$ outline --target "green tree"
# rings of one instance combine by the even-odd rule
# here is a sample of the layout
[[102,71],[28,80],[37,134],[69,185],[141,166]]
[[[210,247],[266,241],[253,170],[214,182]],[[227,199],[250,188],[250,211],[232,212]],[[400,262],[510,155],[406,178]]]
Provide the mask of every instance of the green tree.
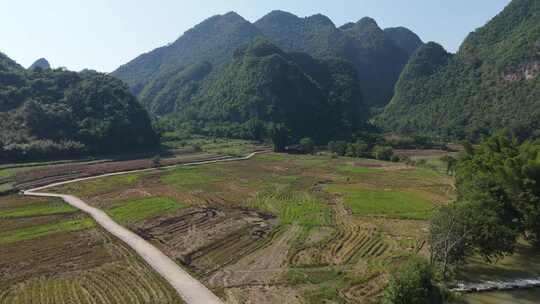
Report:
[[343,156],[346,154],[347,144],[345,141],[330,141],[328,144],[328,150],[329,150],[339,156]]
[[372,151],[373,156],[377,159],[379,160],[383,160],[387,161],[391,160],[392,156],[393,156],[394,152],[393,148],[389,146],[375,146]]
[[467,257],[473,253],[473,249],[470,242],[472,238],[472,230],[469,223],[467,222],[466,209],[456,204],[449,205],[451,206],[441,208],[431,219],[428,243],[430,250],[430,264],[439,266],[445,280],[448,276],[449,272],[455,267],[463,263]]
[[315,149],[315,145],[314,141],[310,138],[302,138],[299,143],[300,145],[300,147],[303,152],[304,153],[308,154],[312,154],[313,153]]
[[434,304],[443,303],[441,293],[437,287],[433,282],[433,272],[431,266],[425,261],[421,259],[412,259],[408,263],[396,270],[391,274],[390,281],[383,294],[383,304]]
[[268,131],[272,140],[274,152],[283,152],[285,149],[290,140],[290,129],[284,124],[271,124]]

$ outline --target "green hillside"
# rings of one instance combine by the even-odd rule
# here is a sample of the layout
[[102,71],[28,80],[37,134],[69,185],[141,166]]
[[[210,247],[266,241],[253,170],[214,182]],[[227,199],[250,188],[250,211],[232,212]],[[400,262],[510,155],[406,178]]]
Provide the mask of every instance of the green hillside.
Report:
[[130,151],[143,148],[150,148],[157,144],[157,138],[151,126],[148,114],[121,81],[106,75],[90,71],[78,73],[61,70],[26,70],[4,55],[0,55],[0,160],[10,159],[14,160],[70,156],[92,153],[105,153]]
[[301,53],[286,53],[265,39],[260,38],[240,48],[235,52],[233,61],[223,69],[206,80],[199,93],[178,112],[177,117],[182,121],[187,121],[199,128],[216,135],[260,139],[268,135],[271,126],[282,125],[289,129],[290,140],[304,137],[311,137],[320,141],[327,140],[331,137],[345,137],[362,128],[367,117],[368,110],[363,104],[362,95],[357,85],[358,81],[357,73],[352,65],[339,59],[318,60]]
[[274,11],[254,23],[265,36],[280,47],[287,51],[298,52],[304,52],[318,58],[323,58],[329,56],[338,57],[352,62],[359,74],[360,85],[365,96],[366,102],[372,106],[378,107],[386,105],[392,97],[394,86],[408,58],[407,52],[396,45],[377,24],[372,18],[364,18],[356,23],[348,23],[338,29],[327,16],[317,15],[305,18],[300,18],[292,14],[280,11]]
[[386,34],[372,19],[366,18],[348,28],[337,28],[329,18],[320,14],[305,18],[300,18],[292,14],[280,11],[274,11],[252,24],[234,12],[209,18],[186,33],[173,43],[140,56],[116,70],[112,75],[126,82],[132,91],[153,115],[162,116],[178,112],[197,92],[208,77],[213,77],[232,61],[234,50],[258,37],[264,37],[271,41],[286,52],[302,52],[319,59],[332,58],[339,58],[352,62],[358,73],[359,83],[357,84],[364,93],[366,103],[373,107],[380,107],[387,104],[393,94],[394,85],[408,59],[410,50],[418,41],[411,42],[407,35],[415,35],[404,30],[396,34]]
[[[211,70],[220,68],[231,60],[233,52],[241,45],[260,35],[259,31],[250,23],[234,12],[223,15],[213,16],[188,31],[172,44],[154,50],[138,57],[116,70],[112,75],[122,80],[128,84],[134,94],[139,96],[142,103],[150,109],[153,114],[162,115],[174,111],[175,106],[171,99],[183,101],[190,96],[183,96],[191,87],[207,76]],[[176,96],[164,96],[172,93]]]
[[397,46],[406,51],[410,57],[423,43],[423,42],[415,33],[408,29],[404,27],[394,27],[392,28],[388,28],[384,29],[386,36],[394,42]]
[[539,129],[540,113],[540,80],[537,76],[540,72],[540,2],[533,0],[514,0],[497,16],[486,25],[469,35],[456,55],[452,56],[445,52],[441,47],[431,43],[418,50],[413,56],[404,70],[396,87],[396,94],[384,113],[378,119],[378,123],[387,130],[403,133],[421,133],[445,137],[479,139],[485,135],[504,128],[525,128],[533,132]]

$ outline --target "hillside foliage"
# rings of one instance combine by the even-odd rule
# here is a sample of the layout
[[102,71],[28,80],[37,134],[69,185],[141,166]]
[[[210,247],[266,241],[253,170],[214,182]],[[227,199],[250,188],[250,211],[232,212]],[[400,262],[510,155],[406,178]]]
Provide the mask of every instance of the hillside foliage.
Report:
[[[264,37],[286,52],[304,53],[318,59],[337,58],[351,62],[358,73],[358,85],[364,96],[364,101],[372,107],[382,107],[391,99],[395,82],[407,61],[409,51],[401,48],[401,41],[407,41],[413,33],[404,30],[387,35],[372,19],[366,18],[349,28],[337,28],[328,17],[319,14],[306,18],[300,18],[292,14],[280,11],[275,11],[252,24],[234,12],[211,17],[187,32],[172,44],[159,48],[138,57],[116,70],[113,74],[127,83],[132,91],[152,114],[161,117],[172,113],[181,112],[183,107],[192,99],[205,83],[210,81],[235,59],[233,55],[235,50],[254,39]],[[405,47],[409,48],[422,41],[409,42]]]
[[313,138],[318,142],[327,141],[332,138],[345,138],[363,128],[367,119],[368,110],[363,104],[362,95],[357,85],[359,79],[353,65],[339,59],[317,60],[307,55],[298,53],[286,53],[265,39],[260,38],[239,48],[234,55],[234,60],[219,72],[212,75],[209,80],[204,82],[200,90],[174,117],[179,121],[188,124],[199,132],[217,136],[246,138],[259,140],[272,137],[282,137],[286,144],[305,137]]
[[152,128],[148,114],[121,81],[100,73],[89,71],[78,73],[62,70],[45,70],[41,69],[25,70],[6,56],[1,56],[0,61],[0,159],[10,159],[17,160],[81,155],[88,153],[104,153],[129,151],[133,149],[148,148],[157,144],[157,138]]
[[431,43],[423,47],[413,55],[396,86],[396,93],[392,101],[378,120],[379,125],[390,131],[402,133],[419,133],[448,138],[466,138],[477,140],[498,130],[505,128],[519,128],[524,126],[534,131],[539,129],[540,115],[540,28],[540,2],[533,0],[514,0],[502,12],[483,27],[470,34],[456,55],[450,55],[439,46]]

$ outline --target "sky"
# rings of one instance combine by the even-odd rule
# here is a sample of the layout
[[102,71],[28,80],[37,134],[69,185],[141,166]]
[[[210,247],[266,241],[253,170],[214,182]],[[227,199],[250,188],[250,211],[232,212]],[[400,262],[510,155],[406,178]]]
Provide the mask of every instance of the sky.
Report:
[[302,17],[321,13],[331,18],[337,26],[369,16],[375,19],[382,28],[398,26],[404,26],[414,31],[425,41],[437,41],[450,51],[455,52],[468,33],[483,25],[502,10],[511,0],[319,0],[129,0],[3,0],[0,12],[0,51],[26,67],[41,57],[48,59],[53,67],[66,67],[71,70],[77,71],[87,68],[109,73],[141,54],[174,41],[186,31],[210,16],[235,11],[248,20],[254,22],[272,10],[285,10]]

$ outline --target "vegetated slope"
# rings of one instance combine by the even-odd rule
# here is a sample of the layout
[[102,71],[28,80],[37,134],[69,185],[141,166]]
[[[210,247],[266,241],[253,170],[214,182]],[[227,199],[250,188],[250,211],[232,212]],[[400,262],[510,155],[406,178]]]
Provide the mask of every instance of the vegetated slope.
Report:
[[17,70],[21,70],[24,68],[21,66],[13,60],[6,55],[0,52],[0,72],[5,72]]
[[45,70],[51,69],[51,66],[49,62],[44,58],[40,58],[32,64],[29,68],[31,70],[33,70],[37,68]]
[[233,62],[205,82],[200,91],[180,113],[180,120],[189,121],[211,133],[226,136],[260,139],[268,135],[266,131],[274,125],[281,125],[288,128],[292,137],[297,139],[305,135],[323,141],[331,136],[344,137],[362,128],[368,112],[367,107],[363,106],[362,95],[357,85],[359,81],[354,67],[341,59],[317,60],[305,54],[292,54],[286,53],[262,37],[236,50]]
[[307,18],[301,18],[288,13],[275,11],[252,24],[234,12],[211,17],[187,32],[172,44],[162,47],[143,55],[120,67],[113,75],[125,81],[149,111],[158,116],[162,116],[179,111],[183,106],[200,88],[202,81],[219,72],[225,65],[233,60],[233,53],[237,48],[259,36],[264,36],[286,51],[307,53],[316,58],[336,57],[351,61],[359,73],[360,85],[364,93],[366,102],[373,106],[383,106],[389,101],[393,93],[393,87],[408,58],[408,51],[402,49],[373,22],[360,22],[345,29],[336,28],[330,19],[322,15],[317,15]]
[[524,126],[530,130],[538,130],[540,118],[540,81],[538,77],[540,70],[540,2],[533,0],[514,0],[497,16],[486,25],[469,35],[456,55],[450,55],[439,46],[431,43],[423,47],[415,53],[403,72],[397,85],[395,97],[378,120],[379,124],[389,130],[404,133],[416,132],[446,137],[475,139],[503,128]]
[[234,12],[223,15],[213,16],[188,31],[172,44],[154,50],[138,57],[132,61],[122,66],[111,74],[126,82],[130,87],[133,93],[139,96],[141,101],[153,114],[162,115],[170,113],[176,109],[177,104],[189,99],[200,80],[204,79],[212,70],[218,69],[224,64],[230,62],[233,53],[237,48],[260,34],[258,30],[250,23]]
[[384,29],[386,36],[394,42],[399,47],[407,52],[410,57],[419,47],[423,45],[423,41],[419,38],[417,34],[408,29],[404,27],[395,27],[389,28]]
[[153,130],[147,113],[121,81],[103,74],[89,71],[78,73],[61,70],[25,70],[3,54],[0,58],[0,159],[18,159],[48,157],[71,156],[86,153],[117,152],[149,147],[157,143],[156,135]]
[[292,14],[280,11],[274,11],[254,23],[266,37],[287,51],[304,52],[319,58],[330,56],[339,57],[351,61],[358,70],[362,90],[368,103],[373,106],[385,106],[393,95],[393,88],[408,58],[407,52],[396,45],[392,39],[386,35],[384,31],[378,27],[377,23],[371,18],[364,18],[356,23],[349,23],[337,29],[328,17],[321,15],[316,15],[306,18],[300,18]]

